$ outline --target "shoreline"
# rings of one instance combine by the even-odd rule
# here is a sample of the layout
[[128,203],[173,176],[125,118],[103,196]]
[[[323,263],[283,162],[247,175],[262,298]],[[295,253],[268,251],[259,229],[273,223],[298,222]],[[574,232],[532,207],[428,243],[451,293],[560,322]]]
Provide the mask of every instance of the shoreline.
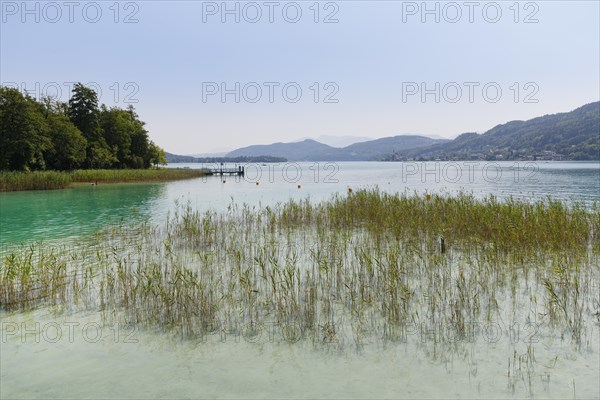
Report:
[[177,168],[162,168],[158,169],[148,169],[134,170],[130,169],[116,170],[77,170],[69,172],[63,171],[8,172],[0,172],[0,192],[9,192],[66,189],[76,186],[120,183],[130,183],[161,182],[196,178],[204,176],[204,172],[200,170]]

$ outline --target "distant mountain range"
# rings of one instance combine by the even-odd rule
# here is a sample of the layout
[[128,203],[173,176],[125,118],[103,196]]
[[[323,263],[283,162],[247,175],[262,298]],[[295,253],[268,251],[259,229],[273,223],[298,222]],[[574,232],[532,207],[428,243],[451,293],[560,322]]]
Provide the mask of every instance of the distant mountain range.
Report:
[[[600,160],[600,102],[593,102],[569,112],[542,116],[525,121],[513,121],[499,125],[482,134],[472,133],[464,133],[453,140],[439,139],[417,135],[401,135],[372,140],[361,141],[344,147],[336,147],[311,139],[307,139],[297,142],[250,146],[237,149],[226,154],[226,159],[251,159],[269,161],[267,156],[292,161],[358,161],[381,160],[393,161],[404,160],[512,160],[520,159],[529,160],[545,159],[556,160]],[[184,156],[178,156],[167,153],[167,161],[172,162],[193,162],[181,160]],[[346,140],[365,139],[361,137],[342,137],[342,141]]]
[[262,156],[250,157],[246,156],[234,157],[199,157],[182,155],[178,155],[167,152],[165,154],[168,163],[205,163],[209,164],[224,163],[260,163],[273,162],[275,163],[288,161],[285,158],[269,156]]
[[270,155],[285,158],[290,161],[364,161],[373,160],[380,156],[396,151],[402,151],[449,141],[432,139],[424,136],[410,135],[401,135],[361,142],[340,148],[330,146],[311,139],[290,143],[277,143],[266,145],[254,145],[238,149],[228,153],[226,157]]
[[315,138],[305,137],[298,141],[309,139],[317,140],[316,141],[329,146],[338,148],[342,148],[356,143],[370,141],[374,139],[371,137],[353,136],[347,135],[343,136],[329,135],[322,135]]

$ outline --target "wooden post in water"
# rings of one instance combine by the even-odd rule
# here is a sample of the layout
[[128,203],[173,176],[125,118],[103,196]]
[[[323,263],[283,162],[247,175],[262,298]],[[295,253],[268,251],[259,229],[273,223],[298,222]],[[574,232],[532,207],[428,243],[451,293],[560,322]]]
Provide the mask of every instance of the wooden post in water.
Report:
[[445,240],[443,237],[440,237],[439,240],[439,245],[440,251],[443,255],[446,251]]

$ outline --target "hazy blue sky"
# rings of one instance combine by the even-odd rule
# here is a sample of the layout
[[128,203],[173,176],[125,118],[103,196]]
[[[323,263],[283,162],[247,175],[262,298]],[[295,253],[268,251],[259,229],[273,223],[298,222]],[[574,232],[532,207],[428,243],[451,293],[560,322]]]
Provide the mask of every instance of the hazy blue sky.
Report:
[[[426,2],[425,7],[434,13],[424,15],[422,2],[381,1],[291,2],[204,2],[200,1],[70,2],[10,2],[1,0],[0,77],[1,83],[23,85],[35,95],[46,93],[68,99],[69,82],[96,83],[102,92],[101,102],[125,107],[132,101],[149,129],[151,138],[168,151],[185,154],[324,135],[350,135],[379,137],[410,133],[452,137],[467,131],[482,132],[502,122],[569,110],[600,98],[600,10],[598,1],[475,2]],[[231,91],[222,102],[221,93],[211,94],[224,83]],[[239,24],[235,14],[222,14],[223,7],[239,11]],[[302,90],[302,96],[295,100],[297,87]],[[430,90],[422,99],[422,88]],[[235,102],[237,81],[239,102]],[[257,99],[257,86],[263,95]],[[463,92],[459,100],[457,87]]]

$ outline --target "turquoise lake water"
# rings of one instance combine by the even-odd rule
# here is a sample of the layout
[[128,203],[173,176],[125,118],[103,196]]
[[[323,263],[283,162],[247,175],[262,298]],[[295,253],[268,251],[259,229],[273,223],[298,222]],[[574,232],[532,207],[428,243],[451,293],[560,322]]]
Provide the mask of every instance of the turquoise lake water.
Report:
[[[62,190],[0,193],[0,244],[27,242],[33,240],[53,240],[92,233],[106,226],[136,219],[149,219],[154,222],[161,222],[169,211],[174,209],[176,201],[188,202],[198,210],[224,210],[233,202],[255,206],[266,206],[292,199],[309,198],[314,201],[324,200],[336,193],[344,195],[348,189],[371,188],[375,187],[388,192],[438,192],[451,194],[461,191],[470,192],[477,196],[492,194],[501,197],[511,196],[534,200],[549,196],[567,201],[583,201],[589,203],[600,200],[600,164],[596,162],[417,162],[398,163],[366,162],[305,163],[248,164],[245,177],[208,177],[174,182],[131,184],[81,185]],[[201,168],[208,165],[194,164],[174,164],[169,167]]]

